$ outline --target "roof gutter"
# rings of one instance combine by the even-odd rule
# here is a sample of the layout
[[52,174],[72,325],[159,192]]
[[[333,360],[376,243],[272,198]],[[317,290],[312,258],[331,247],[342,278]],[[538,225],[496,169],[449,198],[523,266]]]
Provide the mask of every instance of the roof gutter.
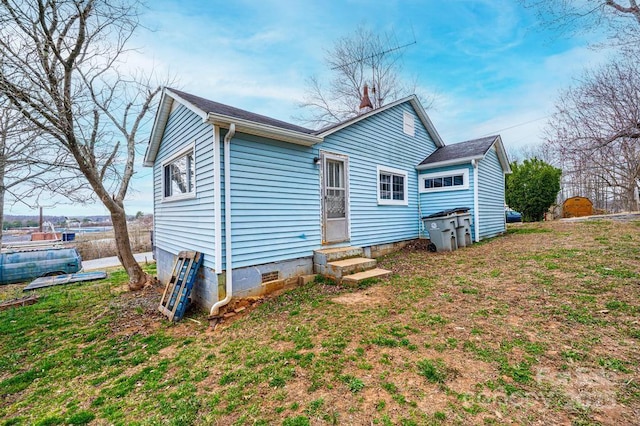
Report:
[[253,135],[259,136],[305,146],[311,146],[322,142],[324,138],[317,136],[291,130],[284,129],[277,127],[264,124],[259,124],[252,121],[240,119],[220,114],[209,113],[206,122],[225,128],[235,124],[236,131]]
[[232,279],[232,272],[233,268],[232,257],[231,213],[231,182],[230,159],[230,143],[236,132],[236,125],[230,122],[229,130],[225,136],[224,141],[224,173],[225,177],[224,181],[225,185],[225,251],[226,258],[225,271],[225,298],[215,303],[210,310],[210,316],[217,316],[221,307],[229,303],[231,299],[233,290]]
[[448,160],[426,164],[416,166],[416,170],[425,170],[447,166],[454,165],[470,163],[471,162],[480,160],[485,156],[474,156],[468,157]]

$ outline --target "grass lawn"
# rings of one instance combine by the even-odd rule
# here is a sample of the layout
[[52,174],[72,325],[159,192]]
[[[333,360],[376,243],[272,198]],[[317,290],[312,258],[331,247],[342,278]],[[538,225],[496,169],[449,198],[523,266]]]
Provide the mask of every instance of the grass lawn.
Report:
[[[0,425],[123,424],[317,425],[321,424],[374,425],[503,424],[638,424],[640,412],[640,222],[595,221],[578,223],[561,222],[513,226],[506,235],[449,254],[405,250],[380,259],[380,266],[394,270],[392,278],[351,290],[318,281],[269,299],[210,330],[205,313],[191,312],[178,324],[169,323],[156,311],[159,295],[156,288],[137,293],[125,292],[123,272],[113,272],[108,280],[41,290],[39,303],[0,312]],[[0,286],[0,300],[21,296],[22,286]]]

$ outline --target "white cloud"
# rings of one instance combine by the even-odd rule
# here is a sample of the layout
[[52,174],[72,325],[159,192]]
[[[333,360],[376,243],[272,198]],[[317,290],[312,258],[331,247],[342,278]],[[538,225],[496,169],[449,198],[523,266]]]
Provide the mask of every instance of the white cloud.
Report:
[[574,77],[578,76],[585,67],[600,64],[608,57],[604,53],[581,47],[576,47],[548,57],[538,64],[525,58],[507,60],[491,68],[496,71],[494,80],[498,85],[501,80],[509,80],[510,84],[489,97],[484,87],[476,92],[473,84],[460,84],[461,89],[450,90],[440,98],[431,114],[446,142],[450,143],[479,137],[489,134],[501,133],[506,145],[515,147],[542,143],[542,130],[546,122],[546,117],[552,112],[554,103],[560,91],[570,85]]

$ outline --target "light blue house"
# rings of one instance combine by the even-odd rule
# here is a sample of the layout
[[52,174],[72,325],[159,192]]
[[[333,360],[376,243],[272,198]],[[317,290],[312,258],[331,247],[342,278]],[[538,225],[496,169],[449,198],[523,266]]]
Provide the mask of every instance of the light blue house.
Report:
[[316,131],[245,111],[172,89],[164,89],[143,164],[154,168],[154,239],[159,279],[166,282],[176,256],[182,249],[204,252],[204,261],[193,300],[215,312],[231,298],[264,293],[299,276],[329,271],[336,252],[372,257],[423,235],[421,217],[444,208],[469,207],[473,212],[475,241],[504,232],[504,174],[510,171],[500,137],[493,137],[446,147],[415,95],[407,97],[333,126]]
[[498,235],[505,231],[504,175],[510,172],[509,162],[499,135],[482,138],[440,147],[426,158],[416,167],[419,171],[420,210],[422,215],[427,215],[453,207],[469,207],[473,218],[471,229],[474,241]]

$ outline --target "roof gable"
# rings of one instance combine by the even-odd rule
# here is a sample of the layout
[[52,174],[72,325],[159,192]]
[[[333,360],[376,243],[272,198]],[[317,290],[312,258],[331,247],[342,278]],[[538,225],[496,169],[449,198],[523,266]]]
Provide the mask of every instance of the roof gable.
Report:
[[444,143],[442,139],[418,99],[416,95],[411,95],[388,104],[381,107],[336,124],[328,126],[315,132],[319,136],[323,138],[358,122],[404,103],[410,103],[423,125],[437,147],[444,147]]
[[227,128],[233,122],[236,126],[237,131],[308,146],[321,142],[322,138],[316,136],[314,130],[299,126],[258,114],[213,101],[171,88],[164,88],[154,122],[148,146],[145,153],[143,166],[152,166],[156,158],[168,119],[174,102],[178,102],[202,118],[205,122]]
[[498,158],[505,173],[511,172],[507,155],[499,135],[470,140],[440,147],[420,163],[416,169],[428,169],[450,165],[467,163],[473,160],[478,160],[483,159],[490,149],[495,145]]
[[401,99],[369,112],[319,130],[313,130],[213,101],[171,88],[164,88],[154,122],[149,142],[145,153],[143,165],[152,166],[159,150],[160,145],[174,102],[178,102],[202,118],[204,122],[226,128],[233,122],[236,126],[237,131],[292,143],[310,146],[323,141],[325,137],[354,124],[387,110],[408,102],[412,107],[419,119],[437,147],[444,147],[444,143],[432,123],[418,99],[415,95]]

